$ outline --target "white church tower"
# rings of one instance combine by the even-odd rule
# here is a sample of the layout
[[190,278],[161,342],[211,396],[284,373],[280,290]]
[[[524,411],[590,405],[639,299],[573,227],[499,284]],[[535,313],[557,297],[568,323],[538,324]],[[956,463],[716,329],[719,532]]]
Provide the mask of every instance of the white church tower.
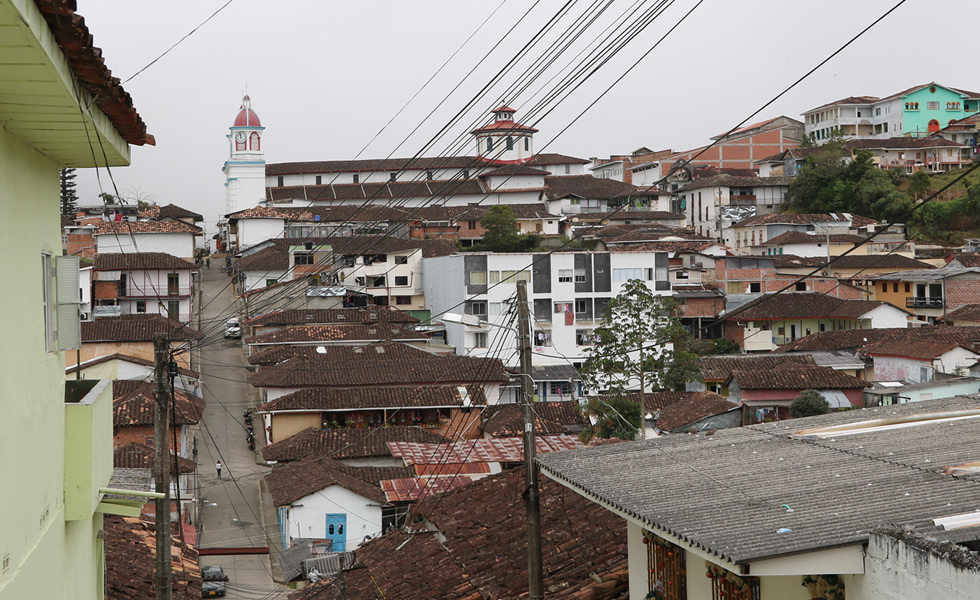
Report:
[[500,164],[521,164],[531,159],[534,155],[533,136],[538,130],[514,121],[515,110],[505,104],[491,111],[494,116],[493,122],[470,132],[475,138],[477,155],[485,160]]
[[228,135],[230,154],[222,169],[226,177],[226,214],[257,206],[266,199],[265,188],[265,159],[262,147],[262,138],[264,130],[257,115],[250,105],[250,96],[244,95],[240,110]]

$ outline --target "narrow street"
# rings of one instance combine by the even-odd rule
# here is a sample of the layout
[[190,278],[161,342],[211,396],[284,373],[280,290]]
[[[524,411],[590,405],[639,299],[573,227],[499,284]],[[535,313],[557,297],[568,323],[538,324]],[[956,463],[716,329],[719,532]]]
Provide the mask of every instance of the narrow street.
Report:
[[[202,307],[201,328],[205,335],[199,366],[207,406],[199,434],[198,451],[202,505],[202,526],[199,545],[202,549],[222,547],[267,547],[267,539],[262,527],[259,482],[270,469],[256,464],[255,455],[246,445],[243,413],[248,406],[245,362],[240,339],[223,339],[224,321],[234,313],[233,299],[228,274],[220,272],[220,261],[213,261],[210,269],[202,268],[203,295],[198,310]],[[271,564],[267,554],[245,555],[201,556],[200,565],[219,565],[228,576],[227,598],[251,600],[285,598],[289,589],[273,581]],[[221,479],[217,477],[216,464],[220,460],[223,464]]]

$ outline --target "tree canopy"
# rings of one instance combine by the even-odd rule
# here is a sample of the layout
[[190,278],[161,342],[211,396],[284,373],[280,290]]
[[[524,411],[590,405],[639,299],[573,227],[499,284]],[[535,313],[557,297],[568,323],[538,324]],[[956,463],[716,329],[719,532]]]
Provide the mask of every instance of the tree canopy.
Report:
[[513,211],[509,205],[495,205],[486,211],[480,222],[485,231],[481,246],[487,250],[498,252],[520,251],[522,243],[521,235],[518,231],[516,219]]
[[[602,323],[594,332],[595,340],[581,373],[590,391],[594,393],[605,393],[607,398],[626,398],[632,390],[639,392],[640,403],[632,402],[642,412],[646,391],[675,389],[698,376],[697,357],[688,351],[690,336],[676,317],[678,305],[673,299],[653,293],[642,280],[630,280],[625,284],[622,292],[611,300]],[[592,416],[603,416],[601,412]]]
[[826,414],[830,412],[830,405],[820,392],[812,389],[808,389],[801,392],[790,404],[790,413],[793,418],[798,418]]

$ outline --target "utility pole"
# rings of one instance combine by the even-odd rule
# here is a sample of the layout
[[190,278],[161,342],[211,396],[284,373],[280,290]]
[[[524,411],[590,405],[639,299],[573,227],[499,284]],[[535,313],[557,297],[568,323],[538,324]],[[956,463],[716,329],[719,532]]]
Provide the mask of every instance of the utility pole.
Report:
[[155,360],[154,377],[155,384],[154,393],[155,402],[154,431],[155,458],[154,463],[155,491],[165,496],[155,500],[156,522],[156,600],[171,600],[171,549],[169,477],[170,467],[170,457],[167,430],[169,419],[168,367],[169,359],[169,344],[166,334],[158,333],[154,335],[154,356]]
[[529,600],[543,600],[543,574],[539,496],[538,470],[534,461],[536,451],[534,417],[531,404],[533,397],[533,381],[531,377],[531,366],[532,362],[530,321],[526,285],[526,281],[521,280],[517,281],[517,294],[519,343],[524,422],[524,432],[523,439],[525,470],[525,490],[524,494],[527,512],[528,540]]

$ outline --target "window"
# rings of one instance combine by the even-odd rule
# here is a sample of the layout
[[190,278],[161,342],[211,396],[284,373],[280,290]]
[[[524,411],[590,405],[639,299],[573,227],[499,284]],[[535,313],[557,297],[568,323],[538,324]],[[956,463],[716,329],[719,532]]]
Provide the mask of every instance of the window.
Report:
[[500,282],[500,271],[489,271],[489,284],[496,284]]
[[826,330],[826,324],[824,323],[820,323],[819,326],[819,331],[821,332],[825,332]]
[[474,348],[488,348],[488,343],[487,341],[488,335],[486,332],[478,332],[474,334]]
[[797,282],[795,285],[795,290],[798,291],[806,291],[807,287],[805,282]]
[[600,319],[605,317],[608,311],[609,298],[595,298],[595,318]]
[[167,314],[168,318],[179,321],[180,319],[179,300],[169,300],[167,303]]
[[506,150],[509,151],[513,150],[514,148],[513,138],[509,135],[506,139]]
[[887,292],[887,282],[882,282],[881,285],[881,291],[883,292]]
[[875,111],[875,115],[878,116],[881,114],[881,108],[876,108]]
[[471,301],[470,304],[471,314],[479,316],[487,316],[487,301]]
[[304,252],[300,253],[294,253],[294,265],[311,265],[315,264],[314,256],[313,253]]
[[540,347],[549,347],[552,345],[551,340],[551,336],[550,332],[542,330],[534,331],[533,338],[533,342],[535,346]]
[[393,262],[397,265],[403,265],[408,263],[408,256],[396,256]]
[[500,279],[502,282],[515,283],[522,280],[528,283],[531,281],[530,272],[526,270],[522,271],[502,270],[500,273]]
[[462,172],[462,178],[464,179],[468,179],[470,178],[470,174],[468,169],[464,169]]
[[395,276],[395,281],[394,285],[397,286],[407,286],[409,285],[408,280],[408,276]]
[[258,133],[252,132],[249,139],[250,145],[250,149],[254,151],[260,151],[260,137]]
[[352,182],[355,183],[359,183],[359,174],[356,174],[356,173],[352,175]]
[[939,102],[937,101],[930,101],[928,102],[927,103],[927,110],[938,110],[939,108]]
[[576,329],[576,346],[586,346],[594,344],[594,336],[592,330],[586,329]]
[[398,305],[410,305],[412,302],[412,297],[410,296],[398,295],[400,296],[395,296],[397,306]]
[[470,274],[470,285],[486,285],[487,281],[487,271],[472,271]]
[[139,313],[145,313],[146,311],[146,301],[144,300],[140,300],[136,301],[136,312]]
[[566,302],[555,302],[554,305],[554,313],[556,314],[570,312],[573,310],[572,303]]
[[393,182],[397,181],[397,172],[392,172],[389,177],[389,181]]
[[382,530],[385,534],[389,531],[401,528],[404,524],[406,520],[409,506],[390,506],[382,507]]
[[266,279],[266,283],[265,281],[267,287],[270,286],[274,285],[279,282],[278,281],[277,279]]
[[688,280],[689,278],[689,272],[685,271],[677,271],[675,274],[675,278],[679,280]]
[[570,164],[566,164],[565,166],[564,164],[564,173],[567,175],[571,174],[570,173]]
[[525,151],[529,151],[530,142],[530,138],[528,137],[524,137],[524,149]]
[[563,396],[570,396],[572,392],[572,386],[571,382],[565,381],[554,381],[549,383],[549,394]]
[[280,188],[281,187],[284,185],[284,177],[282,176],[278,176],[277,179],[277,184]]
[[761,283],[755,282],[753,282],[749,284],[749,293],[760,293],[761,291]]
[[315,184],[317,185],[321,185],[322,183],[322,176],[318,175],[315,178]]
[[371,287],[386,287],[386,278],[384,275],[370,277],[371,283]]
[[587,274],[585,269],[574,269],[574,279],[575,283],[586,283],[587,279]]
[[712,598],[722,598],[726,600],[750,600],[761,597],[761,584],[758,577],[739,576],[720,567],[706,561],[707,571],[707,577],[711,580],[712,592]]
[[488,153],[493,151],[493,141],[492,137],[487,137],[486,146],[487,151]]
[[909,282],[904,283],[905,293],[910,293],[911,291],[911,286]]
[[588,313],[588,308],[589,299],[576,299],[574,302],[574,310],[576,315],[580,315]]
[[467,229],[470,230],[475,230],[477,227],[477,221],[473,220],[471,220],[467,222]]
[[429,170],[427,170],[426,173],[426,179],[430,181],[434,180],[433,179],[433,171]]
[[490,302],[488,306],[489,306],[489,315],[494,316],[499,315],[503,313],[503,308],[504,304],[499,302]]
[[635,279],[643,279],[643,268],[622,268],[620,269],[613,269],[613,281],[623,282]]
[[573,278],[573,269],[559,269],[558,274],[558,283],[568,283],[572,282]]
[[[659,592],[659,598],[666,600],[685,600],[687,596],[687,584],[686,552],[681,548],[646,531],[644,536],[647,548],[648,588]],[[721,596],[729,600],[729,595]]]
[[896,294],[899,290],[899,286],[898,282],[894,282],[892,291]]

